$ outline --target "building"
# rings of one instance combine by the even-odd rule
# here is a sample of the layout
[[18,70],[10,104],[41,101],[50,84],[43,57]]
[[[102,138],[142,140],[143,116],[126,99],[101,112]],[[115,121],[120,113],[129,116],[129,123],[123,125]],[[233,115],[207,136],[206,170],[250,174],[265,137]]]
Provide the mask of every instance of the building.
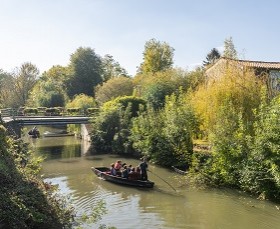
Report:
[[222,57],[214,64],[206,70],[206,77],[209,79],[216,79],[220,78],[223,74],[225,74],[227,70],[231,67],[238,70],[238,71],[245,72],[249,70],[254,72],[257,77],[263,77],[263,79],[266,79],[268,88],[272,95],[276,93],[280,92],[280,62],[274,62],[254,61],[244,60],[230,59]]

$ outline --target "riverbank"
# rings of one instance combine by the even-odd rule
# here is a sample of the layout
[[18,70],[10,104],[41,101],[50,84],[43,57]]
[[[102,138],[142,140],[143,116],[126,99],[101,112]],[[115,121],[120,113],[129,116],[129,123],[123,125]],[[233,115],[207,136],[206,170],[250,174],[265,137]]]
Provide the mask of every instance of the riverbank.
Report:
[[54,195],[55,187],[45,182],[38,176],[41,160],[38,158],[34,158],[32,154],[28,149],[26,144],[21,140],[15,140],[6,136],[6,131],[4,127],[0,125],[0,156],[0,200],[0,228],[63,228],[66,226],[71,224],[72,216],[72,209],[66,209],[60,196]]

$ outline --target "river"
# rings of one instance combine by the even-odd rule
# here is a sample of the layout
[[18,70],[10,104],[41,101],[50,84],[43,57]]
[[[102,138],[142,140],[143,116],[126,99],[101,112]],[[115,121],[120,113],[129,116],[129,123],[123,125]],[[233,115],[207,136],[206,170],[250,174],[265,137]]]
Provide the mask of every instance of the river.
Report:
[[101,220],[94,224],[84,224],[81,228],[97,228],[101,225],[114,226],[119,229],[224,229],[280,229],[280,206],[268,201],[260,201],[245,194],[231,190],[195,190],[186,186],[183,177],[169,170],[150,164],[149,169],[153,172],[149,174],[149,179],[155,182],[155,188],[146,190],[116,185],[100,179],[91,171],[91,166],[107,166],[119,159],[128,164],[136,165],[139,164],[139,160],[135,159],[119,157],[115,155],[101,154],[93,154],[88,149],[89,143],[84,142],[77,138],[70,136],[68,137],[43,137],[39,139],[26,139],[30,142],[30,146],[37,154],[46,158],[42,165],[42,174],[46,181],[59,185],[60,192],[69,196],[76,210],[78,215],[89,211],[101,200],[105,202],[107,211],[103,215]]

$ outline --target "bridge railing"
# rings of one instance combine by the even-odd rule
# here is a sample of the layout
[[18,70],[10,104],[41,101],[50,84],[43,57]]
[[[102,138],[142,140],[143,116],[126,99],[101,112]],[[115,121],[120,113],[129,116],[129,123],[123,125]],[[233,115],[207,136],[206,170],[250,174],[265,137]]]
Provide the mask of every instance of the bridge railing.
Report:
[[42,110],[38,109],[25,109],[27,110],[21,109],[10,108],[6,108],[4,109],[0,109],[1,117],[10,117],[14,118],[16,116],[78,116],[94,116],[98,113],[99,109],[97,108],[89,108],[87,111],[81,110],[68,111],[62,108],[60,110],[54,109],[53,110],[50,108]]
[[17,116],[17,112],[16,109],[12,108],[4,108],[6,109],[2,109],[0,110],[1,116],[2,117],[12,117]]

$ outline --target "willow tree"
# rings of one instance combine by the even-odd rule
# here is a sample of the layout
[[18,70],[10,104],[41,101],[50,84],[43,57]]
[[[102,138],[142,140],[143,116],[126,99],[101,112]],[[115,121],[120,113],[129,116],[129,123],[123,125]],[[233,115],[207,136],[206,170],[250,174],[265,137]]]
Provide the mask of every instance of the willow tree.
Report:
[[241,176],[241,172],[248,161],[248,156],[250,153],[249,145],[246,139],[251,136],[254,136],[254,123],[256,119],[256,111],[260,106],[265,88],[264,84],[257,78],[253,72],[249,71],[243,72],[236,68],[229,67],[219,79],[210,79],[207,84],[200,88],[195,94],[193,98],[193,106],[201,122],[201,130],[205,133],[212,145],[212,154],[213,158],[210,167],[205,170],[213,179],[217,184],[235,187],[239,187]]
[[145,49],[143,53],[143,61],[140,65],[139,69],[137,70],[141,73],[153,73],[166,70],[172,67],[173,63],[174,48],[171,47],[168,43],[164,42],[157,41],[156,39],[152,39],[148,41],[147,41],[145,45]]
[[261,101],[261,91],[264,85],[262,81],[251,71],[242,72],[235,68],[231,68],[229,67],[222,76],[218,79],[209,79],[207,83],[200,86],[200,88],[195,92],[194,92],[192,97],[193,105],[199,118],[201,119],[201,127],[204,132],[211,132],[216,125],[218,120],[218,115],[222,107],[226,105],[231,104],[236,114],[240,113],[245,121],[248,125],[248,130],[251,130],[250,125],[252,125],[252,121],[254,118],[254,109],[258,107]]

